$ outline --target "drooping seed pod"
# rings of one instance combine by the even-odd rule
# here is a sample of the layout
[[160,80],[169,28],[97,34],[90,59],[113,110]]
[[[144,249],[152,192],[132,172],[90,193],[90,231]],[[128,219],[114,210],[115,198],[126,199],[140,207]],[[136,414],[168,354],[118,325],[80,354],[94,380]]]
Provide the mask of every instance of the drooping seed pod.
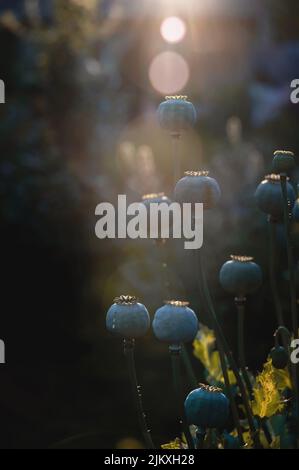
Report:
[[221,195],[220,187],[215,179],[208,176],[210,172],[206,171],[187,171],[183,174],[186,175],[177,182],[174,192],[175,200],[180,203],[203,203],[205,209],[210,209],[216,206],[220,199]]
[[193,127],[195,123],[197,118],[197,114],[193,104],[187,100],[187,96],[166,96],[165,101],[160,104],[158,110],[158,117],[161,127],[175,134],[181,134],[181,132]]
[[280,150],[274,151],[274,155],[272,163],[272,168],[275,173],[288,173],[293,170],[295,166],[295,162],[294,153],[290,151]]
[[[263,181],[259,185],[256,190],[255,196],[259,209],[266,214],[270,215],[278,221],[282,220],[284,212],[283,209],[283,198],[281,186],[280,181],[280,175],[274,174],[266,175]],[[289,202],[290,210],[293,208],[295,200],[295,193],[293,188],[291,184],[287,181],[287,193]]]
[[150,319],[149,314],[145,306],[137,301],[136,297],[128,295],[122,295],[114,299],[114,303],[108,310],[106,318],[106,326],[108,331],[124,338],[133,339],[144,336],[150,327]]
[[277,369],[284,369],[287,365],[289,360],[289,356],[285,348],[281,346],[276,346],[272,348],[270,352],[270,356],[272,360],[273,367]]
[[219,277],[222,287],[228,292],[236,296],[245,296],[254,292],[262,285],[262,272],[260,266],[253,262],[253,257],[231,255],[231,260],[227,261],[221,268]]
[[229,399],[223,394],[221,389],[203,384],[200,384],[200,387],[190,392],[185,401],[185,412],[188,423],[195,425],[204,430],[213,428],[220,429],[225,427],[229,417]]
[[196,315],[193,310],[188,307],[189,303],[175,300],[166,301],[164,306],[163,306],[156,311],[152,325],[153,331],[157,339],[171,345],[176,345],[188,342],[193,341],[198,331],[198,320]]

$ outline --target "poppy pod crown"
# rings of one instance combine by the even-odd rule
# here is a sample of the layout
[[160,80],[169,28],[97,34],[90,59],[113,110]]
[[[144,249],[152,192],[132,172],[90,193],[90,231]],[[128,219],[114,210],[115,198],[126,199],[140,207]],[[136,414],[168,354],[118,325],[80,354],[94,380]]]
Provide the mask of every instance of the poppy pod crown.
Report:
[[115,298],[114,299],[114,303],[115,303],[119,305],[133,305],[137,303],[137,297],[130,295],[121,295]]

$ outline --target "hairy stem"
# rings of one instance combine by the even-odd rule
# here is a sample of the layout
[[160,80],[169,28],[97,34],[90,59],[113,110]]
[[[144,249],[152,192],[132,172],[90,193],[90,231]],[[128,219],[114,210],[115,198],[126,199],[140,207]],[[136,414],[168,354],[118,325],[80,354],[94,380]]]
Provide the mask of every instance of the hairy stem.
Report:
[[250,399],[252,396],[252,387],[246,366],[245,354],[244,335],[244,331],[245,309],[245,305],[246,299],[242,297],[236,297],[235,301],[238,312],[238,348],[239,364],[242,374],[245,383],[247,388]]
[[148,449],[153,449],[155,448],[154,444],[152,440],[151,434],[146,421],[146,415],[143,408],[141,388],[138,384],[137,379],[135,363],[134,354],[135,341],[133,340],[124,339],[124,354],[126,359],[129,376],[130,380],[137,413],[139,425],[145,442]]
[[226,358],[221,345],[219,344],[216,346],[218,347],[222,371],[224,379],[225,389],[225,393],[228,397],[231,407],[234,424],[235,428],[236,428],[240,444],[242,445],[244,444],[241,425],[240,423],[237,405],[235,399],[232,389],[230,385],[228,371],[226,363]]
[[182,397],[181,377],[180,368],[180,356],[181,350],[180,346],[170,346],[169,350],[171,358],[172,368],[173,382],[176,401],[178,408],[178,414],[179,420],[182,425],[183,431],[185,435],[189,450],[190,449],[194,449],[194,444],[193,439],[190,432],[189,426],[186,421],[185,416]]
[[269,257],[269,264],[270,284],[273,298],[277,321],[278,326],[284,326],[284,321],[281,303],[280,300],[277,282],[276,275],[276,224],[270,215],[268,220],[269,228],[269,240],[270,244]]
[[[297,339],[298,337],[298,323],[297,312],[296,295],[295,274],[294,265],[293,250],[291,242],[290,231],[290,215],[288,198],[287,191],[287,176],[281,173],[280,178],[283,199],[284,219],[284,223],[286,239],[287,249],[287,253],[289,276],[289,281],[290,295],[291,305],[292,323],[294,338]],[[294,390],[295,396],[294,405],[295,413],[298,414],[298,368],[296,364],[292,364],[293,373],[294,379]],[[297,431],[299,435],[299,425],[298,424]]]
[[179,179],[180,179],[181,175],[181,166],[179,150],[180,134],[178,133],[173,133],[172,135],[171,133],[172,149],[173,167],[173,171],[174,185],[174,187]]

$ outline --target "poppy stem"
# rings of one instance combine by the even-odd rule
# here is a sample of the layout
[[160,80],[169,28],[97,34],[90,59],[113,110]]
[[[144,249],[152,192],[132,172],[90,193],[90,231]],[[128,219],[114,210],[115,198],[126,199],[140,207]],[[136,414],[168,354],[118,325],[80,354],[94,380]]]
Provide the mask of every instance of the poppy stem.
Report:
[[204,429],[198,428],[196,432],[196,449],[203,449],[204,447],[204,443],[206,435],[206,430]]
[[233,394],[232,389],[230,385],[228,371],[227,369],[226,358],[222,348],[221,344],[217,344],[219,352],[221,367],[223,375],[225,387],[225,393],[228,397],[230,403],[234,424],[236,428],[240,444],[244,445],[242,430],[239,418],[238,410],[234,395]]
[[[292,325],[293,329],[294,339],[298,339],[298,326],[297,309],[296,294],[295,275],[294,264],[293,249],[291,241],[290,232],[290,210],[287,191],[287,177],[285,173],[280,173],[280,179],[283,199],[284,219],[284,223],[286,239],[287,249],[287,253],[289,276],[290,299],[291,303]],[[293,408],[297,423],[297,439],[299,435],[299,425],[297,416],[298,414],[298,368],[297,364],[292,363],[292,370],[294,390],[295,399],[294,400]]]
[[292,322],[294,337],[295,339],[298,338],[298,322],[297,313],[296,296],[295,275],[294,266],[293,249],[290,237],[290,211],[288,198],[287,191],[287,176],[281,173],[280,178],[283,199],[284,221],[285,233],[286,237],[289,278],[290,297],[291,303]]
[[176,402],[178,407],[178,417],[183,429],[189,449],[194,449],[194,444],[193,439],[191,435],[188,423],[186,421],[182,397],[181,374],[180,367],[180,363],[181,345],[172,345],[169,347],[169,351],[171,359],[173,380],[174,389],[176,398]]
[[198,380],[196,378],[187,349],[185,345],[182,345],[181,353],[184,366],[187,373],[188,378],[189,382],[192,387],[193,388],[197,388],[198,384]]
[[180,179],[181,175],[181,164],[179,151],[180,133],[173,133],[171,134],[172,146],[172,151],[173,167],[174,187],[179,179]]
[[155,449],[154,443],[153,443],[150,430],[149,431],[146,419],[146,415],[143,408],[141,388],[138,384],[137,379],[134,354],[135,342],[134,338],[133,340],[124,339],[124,354],[126,359],[129,376],[130,380],[137,413],[139,425],[145,442],[147,449]]
[[252,398],[252,385],[248,373],[246,366],[245,354],[244,335],[245,308],[246,298],[244,297],[236,297],[235,302],[238,312],[238,345],[239,365],[245,383],[248,391],[249,397]]
[[270,215],[268,219],[269,231],[269,240],[270,244],[269,257],[269,264],[270,284],[273,297],[278,326],[284,326],[284,321],[281,303],[280,300],[277,282],[275,271],[276,271],[276,222]]

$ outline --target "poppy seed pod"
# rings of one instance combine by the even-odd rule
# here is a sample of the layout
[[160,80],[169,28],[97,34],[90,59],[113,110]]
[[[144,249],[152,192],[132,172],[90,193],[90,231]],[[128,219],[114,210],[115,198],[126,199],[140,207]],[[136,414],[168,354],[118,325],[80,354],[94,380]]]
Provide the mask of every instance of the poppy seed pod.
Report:
[[[282,220],[284,212],[283,209],[283,198],[281,186],[280,181],[280,175],[274,174],[265,176],[264,180],[260,183],[255,192],[255,196],[259,209],[263,212],[270,215],[275,219]],[[287,193],[290,206],[290,209],[292,209],[295,201],[295,193],[293,188],[291,184],[287,181]]]
[[253,262],[253,257],[239,256],[231,255],[231,260],[226,262],[221,268],[219,277],[222,287],[228,292],[237,296],[245,296],[254,292],[262,285],[262,272],[260,266]]
[[122,295],[114,299],[114,303],[108,310],[106,318],[106,328],[112,333],[122,337],[130,339],[137,338],[144,336],[150,327],[150,319],[149,314],[146,308],[143,304],[138,303],[136,297],[126,295]]
[[216,206],[220,199],[221,193],[219,186],[216,180],[208,176],[210,172],[204,171],[188,171],[184,173],[185,176],[178,181],[174,190],[174,196],[176,201],[180,203],[204,203],[204,209],[210,209]]
[[289,360],[289,356],[285,348],[281,346],[276,346],[270,350],[270,356],[272,360],[273,367],[277,369],[284,369],[287,365]]
[[193,341],[198,331],[198,320],[196,315],[193,310],[188,307],[189,303],[187,302],[176,301],[170,300],[172,301],[166,301],[164,306],[163,306],[156,311],[152,325],[154,333],[157,339],[172,345]]
[[223,394],[221,389],[214,387],[200,384],[200,387],[190,392],[185,401],[185,412],[188,423],[195,425],[204,430],[213,428],[220,429],[226,426],[229,415],[229,399]]
[[272,168],[275,173],[287,173],[291,171],[295,166],[295,162],[294,153],[290,151],[280,150],[274,151],[274,155],[272,163]]
[[168,130],[172,133],[179,134],[183,131],[189,128],[194,126],[197,118],[197,114],[195,109],[192,103],[187,100],[187,96],[166,96],[165,101],[160,104],[158,110],[158,117],[161,127]]

